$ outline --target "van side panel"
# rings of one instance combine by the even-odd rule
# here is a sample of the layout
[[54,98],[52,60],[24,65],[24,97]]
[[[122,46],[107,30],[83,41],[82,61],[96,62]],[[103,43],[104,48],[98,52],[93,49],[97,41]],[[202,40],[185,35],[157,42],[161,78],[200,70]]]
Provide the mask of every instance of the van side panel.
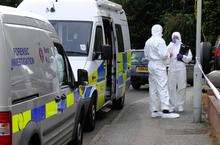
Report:
[[50,68],[48,68],[48,65],[52,65],[51,60],[52,52],[49,51],[52,45],[53,44],[49,44],[44,40],[49,40],[48,36],[45,38],[45,32],[39,29],[23,26],[14,25],[10,24],[5,24],[6,36],[9,48],[8,50],[10,55],[10,66],[11,90],[12,102],[15,102],[20,99],[25,99],[22,97],[30,96],[34,94],[41,96],[46,94],[49,92],[54,92],[56,83],[54,71]]

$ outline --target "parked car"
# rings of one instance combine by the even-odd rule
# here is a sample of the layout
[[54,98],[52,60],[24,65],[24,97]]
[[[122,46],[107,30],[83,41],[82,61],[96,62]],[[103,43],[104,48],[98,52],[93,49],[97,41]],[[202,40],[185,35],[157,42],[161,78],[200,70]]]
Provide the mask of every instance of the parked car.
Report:
[[131,84],[134,89],[138,89],[142,86],[140,85],[144,85],[148,83],[148,74],[149,76],[148,69],[148,61],[145,59],[144,54],[144,50],[142,49],[140,50],[132,50],[132,54],[131,67]]

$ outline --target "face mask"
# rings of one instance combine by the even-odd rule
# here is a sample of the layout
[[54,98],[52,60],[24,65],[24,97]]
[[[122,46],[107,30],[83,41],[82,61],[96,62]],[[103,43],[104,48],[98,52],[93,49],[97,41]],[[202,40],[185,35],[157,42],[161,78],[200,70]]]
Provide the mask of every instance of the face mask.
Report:
[[175,35],[172,39],[172,42],[175,43],[179,42],[179,38],[176,36]]

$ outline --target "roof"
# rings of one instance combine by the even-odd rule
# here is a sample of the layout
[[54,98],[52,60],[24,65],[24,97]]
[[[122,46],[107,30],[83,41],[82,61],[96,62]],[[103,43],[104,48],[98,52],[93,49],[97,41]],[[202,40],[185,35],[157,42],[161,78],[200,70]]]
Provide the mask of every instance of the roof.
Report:
[[32,26],[38,28],[50,31],[56,34],[56,32],[52,25],[51,25],[47,19],[39,15],[29,12],[20,10],[15,8],[4,6],[0,6],[0,16],[2,16],[1,18],[4,23],[13,24],[19,24],[28,26]]
[[4,6],[0,6],[0,14],[7,15],[14,15],[18,16],[29,17],[31,18],[40,20],[48,23],[48,20],[45,18],[41,16],[34,13],[29,12],[20,10],[12,7]]
[[[112,7],[112,11],[116,11],[118,9],[122,9],[121,5],[111,2],[107,0],[24,0],[17,8],[29,11],[34,12],[41,15],[46,17],[50,20],[67,20],[88,21],[92,21],[94,17],[98,16],[98,14],[101,9],[101,5],[103,6],[102,9],[106,9],[110,10]],[[105,3],[105,5],[101,4]]]
[[[53,0],[25,0],[17,7],[20,9],[26,10],[29,11],[34,12],[41,15],[46,17],[50,20],[77,20],[88,21],[92,21],[92,18],[97,15],[96,1],[94,0],[58,0],[58,2],[56,2]],[[51,12],[51,8],[54,8],[55,12]]]

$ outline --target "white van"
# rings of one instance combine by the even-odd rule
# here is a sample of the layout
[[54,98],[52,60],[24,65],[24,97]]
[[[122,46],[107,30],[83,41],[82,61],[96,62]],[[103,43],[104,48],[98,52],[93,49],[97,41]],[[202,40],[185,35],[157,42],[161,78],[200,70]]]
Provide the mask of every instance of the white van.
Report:
[[[55,28],[64,46],[74,73],[76,73],[78,69],[84,69],[88,71],[89,77],[89,84],[96,88],[91,94],[93,100],[93,103],[97,111],[109,104],[113,103],[113,106],[119,109],[123,108],[126,91],[129,85],[130,76],[129,75],[131,58],[129,29],[125,13],[121,6],[107,0],[25,0],[17,7],[20,9],[30,11],[39,14],[48,18]],[[88,121],[85,125],[92,130],[94,126],[89,125]]]
[[[70,140],[74,141],[73,144],[80,145],[82,144],[83,105],[80,100],[80,95],[77,83],[75,81],[71,68],[64,50],[53,26],[45,19],[30,13],[18,11],[18,9],[0,6],[0,145],[56,145],[67,144]],[[84,73],[78,73],[82,75]]]

